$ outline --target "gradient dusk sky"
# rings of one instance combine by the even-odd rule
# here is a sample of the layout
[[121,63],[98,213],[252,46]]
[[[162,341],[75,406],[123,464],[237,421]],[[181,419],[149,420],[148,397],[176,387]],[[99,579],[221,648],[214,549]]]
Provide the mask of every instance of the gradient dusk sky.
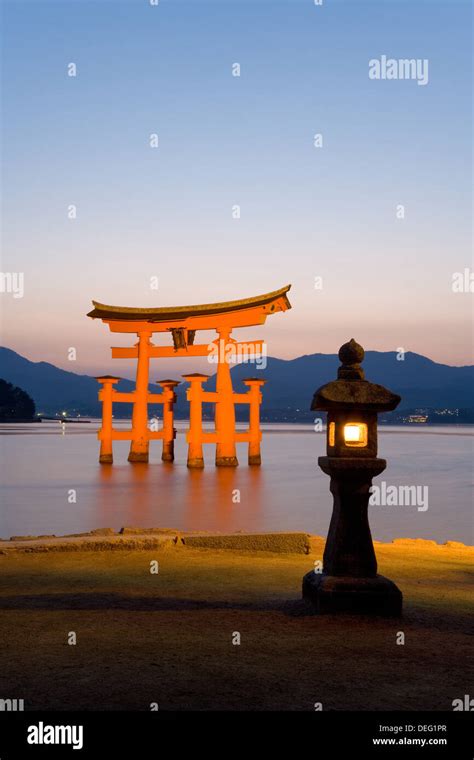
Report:
[[[415,351],[447,364],[472,364],[472,292],[452,292],[452,274],[472,268],[471,185],[471,12],[468,0],[397,1],[313,0],[161,0],[156,7],[147,0],[59,0],[55,2],[9,0],[3,3],[3,264],[3,272],[25,272],[24,298],[2,293],[3,344],[35,361],[46,360],[75,372],[133,374],[133,362],[111,362],[109,345],[131,345],[126,336],[111,336],[105,324],[85,318],[93,298],[108,304],[142,306],[204,303],[256,295],[292,283],[292,310],[240,335],[268,340],[268,354],[285,359],[316,352],[333,353],[352,335],[368,349]],[[381,57],[429,59],[429,82],[423,87],[415,81],[370,80],[368,61]],[[77,362],[67,361],[68,347],[77,349]],[[159,148],[148,145],[152,133],[159,134]],[[405,219],[396,218],[397,204],[405,205]],[[323,147],[312,144],[315,133],[323,134]],[[70,204],[77,206],[77,219],[67,218]],[[159,277],[159,291],[150,289],[151,277]],[[240,63],[241,77],[232,76],[232,64]],[[67,76],[70,62],[77,66],[77,77]],[[241,207],[241,219],[232,218],[232,206]],[[169,362],[164,374],[183,367]],[[198,365],[194,359],[184,367],[193,372]],[[322,290],[313,287],[317,276],[322,277]]]

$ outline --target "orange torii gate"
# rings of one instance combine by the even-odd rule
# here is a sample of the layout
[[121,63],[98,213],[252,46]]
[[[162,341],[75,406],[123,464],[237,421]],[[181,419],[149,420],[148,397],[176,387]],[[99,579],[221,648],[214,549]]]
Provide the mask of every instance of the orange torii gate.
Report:
[[[189,467],[203,467],[202,443],[216,443],[216,466],[237,466],[236,442],[249,442],[249,464],[260,464],[260,445],[259,406],[261,402],[261,388],[265,381],[259,378],[248,378],[243,381],[249,389],[247,393],[238,394],[233,392],[229,361],[244,349],[249,354],[262,354],[263,340],[240,343],[231,338],[232,329],[263,324],[268,316],[292,308],[287,296],[290,285],[279,290],[251,298],[219,303],[176,307],[142,308],[109,306],[93,301],[94,308],[87,316],[101,319],[113,333],[136,333],[139,341],[131,348],[112,347],[112,359],[137,358],[136,389],[129,393],[118,392],[112,387],[121,379],[114,376],[103,376],[96,378],[101,385],[99,398],[102,402],[102,426],[97,435],[101,442],[100,463],[113,462],[112,440],[131,440],[129,462],[148,462],[149,441],[155,439],[163,440],[162,460],[174,460],[174,447],[173,406],[176,399],[174,389],[179,381],[169,380],[159,381],[162,393],[149,393],[149,359],[154,358],[167,358],[212,356],[217,364],[215,392],[205,392],[202,387],[210,375],[192,374],[182,376],[190,383],[186,396],[190,404],[190,427],[187,434]],[[116,403],[133,402],[132,426],[130,431],[119,431],[112,428],[112,404]],[[163,404],[163,427],[159,432],[148,429],[148,406],[151,402]],[[235,432],[235,403],[250,404],[249,427],[246,432]],[[202,402],[215,403],[215,432],[204,432],[202,428]],[[210,344],[194,344],[197,330],[215,330],[218,338]],[[156,346],[151,341],[152,333],[171,332],[173,346]]]

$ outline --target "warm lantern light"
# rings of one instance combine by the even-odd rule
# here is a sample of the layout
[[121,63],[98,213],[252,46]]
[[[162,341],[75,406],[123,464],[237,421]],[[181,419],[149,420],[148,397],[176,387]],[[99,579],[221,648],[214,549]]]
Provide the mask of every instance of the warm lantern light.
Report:
[[364,423],[349,423],[344,426],[344,441],[347,446],[351,446],[362,447],[367,446],[367,425]]
[[335,424],[334,422],[330,422],[329,427],[329,446],[334,447],[335,443]]

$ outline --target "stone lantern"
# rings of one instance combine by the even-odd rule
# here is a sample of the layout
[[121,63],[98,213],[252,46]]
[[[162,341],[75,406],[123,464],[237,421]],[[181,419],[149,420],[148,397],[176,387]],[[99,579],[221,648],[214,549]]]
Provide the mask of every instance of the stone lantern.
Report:
[[353,338],[339,349],[340,366],[337,379],[324,385],[315,392],[311,409],[327,411],[327,456],[319,457],[318,463],[324,473],[330,476],[330,490],[333,495],[333,511],[324,553],[322,572],[311,571],[303,578],[303,597],[310,601],[318,613],[344,612],[400,616],[402,608],[402,594],[393,582],[377,573],[377,564],[368,519],[368,506],[372,478],[380,474],[386,468],[386,460],[377,458],[377,413],[395,409],[401,398],[382,386],[368,382],[361,367],[365,351]]

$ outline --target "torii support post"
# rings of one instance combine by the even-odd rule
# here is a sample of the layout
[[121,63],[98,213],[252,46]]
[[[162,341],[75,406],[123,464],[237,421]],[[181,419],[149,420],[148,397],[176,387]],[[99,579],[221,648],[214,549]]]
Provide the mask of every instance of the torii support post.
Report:
[[113,397],[116,392],[112,386],[119,382],[120,378],[107,375],[94,378],[100,383],[101,387],[99,391],[99,399],[102,403],[102,425],[98,432],[98,438],[101,442],[99,461],[102,464],[113,464],[112,425]]
[[168,380],[157,381],[162,389],[163,417],[163,430],[162,461],[174,461],[174,440],[176,436],[176,431],[174,427],[174,420],[173,407],[176,400],[176,396],[174,389],[179,383],[178,381]]
[[216,387],[217,399],[215,407],[215,429],[217,436],[216,455],[215,462],[216,466],[238,466],[238,460],[236,455],[235,434],[235,409],[230,368],[227,358],[227,346],[231,344],[230,337],[230,329],[218,327],[218,360],[216,380]]
[[261,465],[261,452],[260,448],[262,436],[260,428],[260,406],[262,399],[261,387],[266,383],[266,380],[258,378],[246,378],[242,381],[249,389],[248,393],[249,397],[249,426],[248,431],[249,435],[248,460],[248,465]]
[[134,398],[132,420],[132,437],[128,461],[131,462],[148,462],[149,441],[148,430],[148,396],[149,374],[149,363],[151,343],[150,338],[152,332],[144,331],[138,333],[138,354],[136,380],[136,385],[134,393]]
[[202,423],[202,415],[203,391],[202,384],[209,379],[208,375],[195,373],[182,376],[191,384],[187,391],[187,399],[190,403],[190,426],[186,437],[188,444],[188,453],[187,464],[188,468],[193,468],[202,469],[204,464],[202,445],[203,438]]

